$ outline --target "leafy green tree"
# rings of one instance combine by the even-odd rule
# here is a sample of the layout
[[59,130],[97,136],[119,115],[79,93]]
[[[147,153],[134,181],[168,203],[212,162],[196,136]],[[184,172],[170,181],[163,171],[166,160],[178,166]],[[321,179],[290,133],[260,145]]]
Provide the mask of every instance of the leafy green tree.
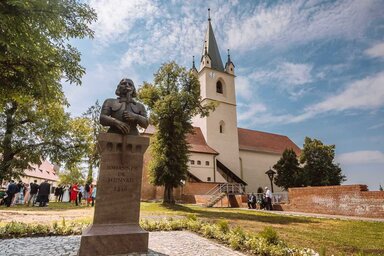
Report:
[[307,186],[318,186],[339,185],[346,180],[344,175],[342,175],[342,171],[338,164],[334,164],[335,150],[335,145],[325,145],[319,140],[306,137],[305,140],[302,152],[300,156],[300,163],[304,164],[303,169],[304,184]]
[[101,131],[107,131],[106,127],[101,125],[99,119],[101,110],[101,106],[97,100],[94,105],[89,108],[83,115],[83,117],[88,118],[91,130],[91,142],[88,149],[86,157],[88,168],[87,182],[92,183],[93,179],[93,173],[94,169],[99,167],[100,160],[100,156],[97,149],[97,137]]
[[151,182],[155,185],[160,186],[164,186],[164,203],[169,203],[174,204],[173,188],[179,187],[181,181],[186,179],[188,157],[189,151],[185,136],[193,131],[191,118],[196,115],[207,116],[210,111],[214,109],[214,104],[211,103],[203,106],[201,103],[200,90],[200,85],[197,77],[193,72],[189,72],[183,67],[178,66],[175,62],[170,62],[162,65],[155,75],[153,84],[145,83],[139,91],[139,99],[148,106],[151,112],[151,121],[155,125],[157,130],[152,139],[151,146],[152,160],[149,168],[150,172]]
[[81,84],[80,78],[86,72],[80,64],[80,53],[68,43],[68,39],[75,38],[93,37],[93,33],[89,26],[92,21],[96,19],[96,14],[88,5],[74,0],[51,1],[11,0],[2,0],[0,5],[0,150],[2,156],[0,164],[0,179],[18,176],[23,169],[27,168],[29,163],[40,163],[42,159],[48,158],[58,163],[64,161],[71,164],[81,158],[84,151],[84,137],[82,133],[84,126],[78,119],[73,119],[63,110],[67,102],[60,82],[63,78],[70,83]]
[[282,187],[286,190],[290,187],[298,187],[303,185],[302,176],[302,171],[299,165],[298,157],[293,149],[286,149],[283,153],[282,157],[280,159],[273,167],[277,172],[277,176],[274,178],[274,182],[277,186]]
[[72,166],[71,168],[65,171],[59,173],[59,184],[66,185],[73,185],[74,183],[83,184],[84,184],[84,178],[80,168],[77,166]]

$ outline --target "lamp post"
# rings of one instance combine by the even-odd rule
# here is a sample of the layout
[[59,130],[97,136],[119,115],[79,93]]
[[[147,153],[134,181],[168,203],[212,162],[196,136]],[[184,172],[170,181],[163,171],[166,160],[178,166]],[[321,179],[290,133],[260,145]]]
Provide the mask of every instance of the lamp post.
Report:
[[276,173],[275,171],[274,171],[270,168],[269,170],[264,173],[267,174],[270,180],[271,185],[271,189],[272,193],[274,192],[273,187],[273,178]]

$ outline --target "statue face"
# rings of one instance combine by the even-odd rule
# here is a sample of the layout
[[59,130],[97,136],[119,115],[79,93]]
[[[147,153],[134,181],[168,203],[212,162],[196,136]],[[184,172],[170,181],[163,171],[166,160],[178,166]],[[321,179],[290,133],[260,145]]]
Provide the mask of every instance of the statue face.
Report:
[[133,90],[134,90],[134,86],[133,84],[128,82],[129,81],[123,81],[119,84],[118,89],[120,92],[120,96],[123,96],[128,94],[132,94]]

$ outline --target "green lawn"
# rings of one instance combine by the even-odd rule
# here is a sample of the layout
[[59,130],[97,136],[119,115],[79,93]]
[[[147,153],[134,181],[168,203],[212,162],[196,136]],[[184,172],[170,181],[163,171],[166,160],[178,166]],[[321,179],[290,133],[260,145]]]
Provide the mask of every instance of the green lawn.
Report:
[[[267,212],[251,211],[233,208],[204,208],[194,205],[186,205],[166,206],[159,203],[141,203],[141,218],[151,218],[160,216],[165,217],[170,216],[174,217],[195,214],[198,218],[211,221],[216,221],[222,219],[228,220],[231,226],[240,226],[245,230],[253,232],[258,232],[269,226],[273,227],[281,238],[290,246],[302,248],[305,247],[312,248],[317,251],[326,250],[326,255],[361,255],[384,255],[384,222],[374,222],[330,219],[280,215]],[[57,203],[51,203],[47,208],[17,206],[7,209],[21,211],[41,211],[77,209],[81,210],[87,207],[77,207],[69,204]],[[90,211],[89,222],[92,217],[92,211]],[[0,208],[2,211],[7,208]]]

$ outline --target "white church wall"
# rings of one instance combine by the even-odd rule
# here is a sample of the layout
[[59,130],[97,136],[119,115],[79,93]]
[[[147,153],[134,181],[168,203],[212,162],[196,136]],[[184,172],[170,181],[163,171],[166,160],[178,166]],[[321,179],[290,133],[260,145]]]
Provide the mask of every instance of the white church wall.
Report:
[[[220,153],[216,158],[225,165],[232,171],[237,175],[240,176],[240,165],[239,158],[238,141],[237,122],[233,119],[236,118],[236,106],[231,105],[224,103],[220,103],[215,110],[214,114],[210,115],[207,120],[207,126],[209,127],[207,130],[207,139],[206,137],[207,144]],[[220,134],[220,124],[223,123],[223,130]]]
[[[281,155],[261,152],[257,152],[242,150],[240,150],[240,156],[242,164],[242,168],[243,180],[247,183],[246,190],[248,192],[256,192],[259,187],[265,188],[266,186],[270,188],[270,181],[268,177],[265,173],[268,169],[273,167],[281,157]],[[283,190],[274,184],[274,192],[280,192]]]
[[203,182],[225,182],[224,178],[217,172],[215,170],[215,160],[214,155],[210,154],[196,153],[192,153],[189,158],[189,171]]

